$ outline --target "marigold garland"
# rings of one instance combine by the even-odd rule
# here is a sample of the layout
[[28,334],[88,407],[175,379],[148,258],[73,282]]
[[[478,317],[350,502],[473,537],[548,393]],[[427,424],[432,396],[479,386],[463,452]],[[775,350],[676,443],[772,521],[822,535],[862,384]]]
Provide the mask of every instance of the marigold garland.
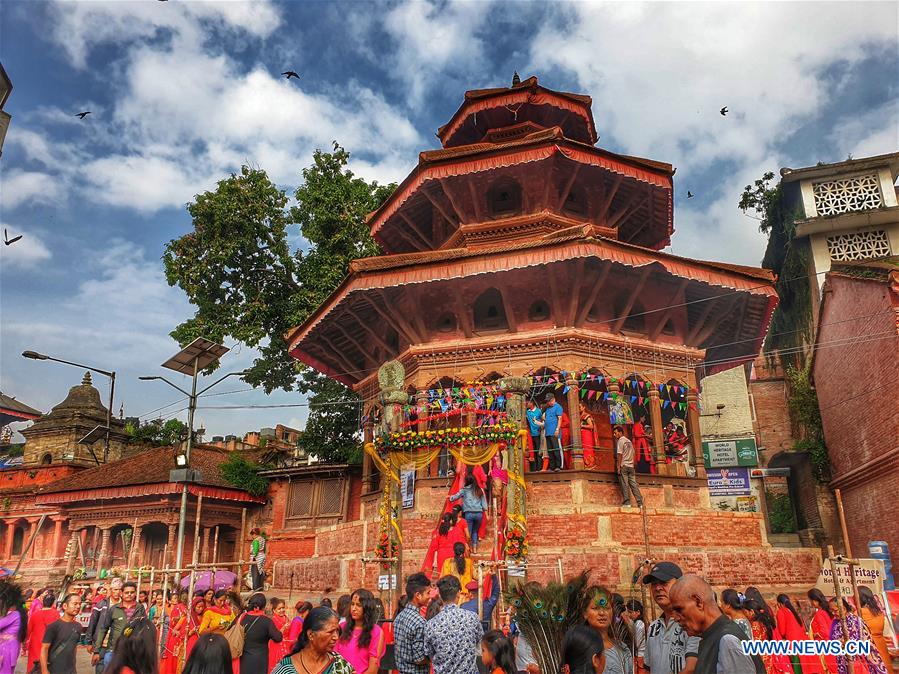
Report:
[[460,427],[436,430],[414,431],[409,430],[378,436],[375,440],[375,445],[378,451],[413,451],[448,446],[471,446],[483,444],[502,443],[510,443],[515,440],[519,430],[515,425],[505,422],[497,424],[482,426],[474,428],[468,427]]
[[505,545],[505,555],[507,559],[512,559],[516,561],[523,561],[527,558],[529,551],[529,543],[527,533],[516,526],[507,533]]

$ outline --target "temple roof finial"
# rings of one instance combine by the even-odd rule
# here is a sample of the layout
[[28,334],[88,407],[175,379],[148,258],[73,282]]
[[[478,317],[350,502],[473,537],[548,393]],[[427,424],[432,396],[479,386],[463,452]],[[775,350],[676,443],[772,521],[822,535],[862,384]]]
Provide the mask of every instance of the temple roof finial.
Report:
[[88,370],[84,375],[82,382],[82,385],[86,385],[88,386],[92,385],[92,379],[91,374]]
[[520,85],[521,81],[520,77],[517,71],[514,71],[512,82],[511,86],[514,87]]

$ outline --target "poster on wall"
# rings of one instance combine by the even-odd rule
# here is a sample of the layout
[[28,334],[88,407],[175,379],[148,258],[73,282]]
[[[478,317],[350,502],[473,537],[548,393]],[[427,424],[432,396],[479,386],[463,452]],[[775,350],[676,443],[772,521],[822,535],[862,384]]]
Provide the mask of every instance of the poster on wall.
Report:
[[707,472],[707,479],[710,497],[723,496],[750,496],[752,492],[748,468],[731,467],[727,468],[714,469]]
[[742,467],[753,467],[758,465],[758,456],[755,438],[743,438],[727,440],[706,441],[702,442],[703,457],[706,468],[718,468],[735,466]]
[[402,506],[403,509],[410,509],[414,507],[415,487],[415,470],[403,470],[401,473],[401,484]]

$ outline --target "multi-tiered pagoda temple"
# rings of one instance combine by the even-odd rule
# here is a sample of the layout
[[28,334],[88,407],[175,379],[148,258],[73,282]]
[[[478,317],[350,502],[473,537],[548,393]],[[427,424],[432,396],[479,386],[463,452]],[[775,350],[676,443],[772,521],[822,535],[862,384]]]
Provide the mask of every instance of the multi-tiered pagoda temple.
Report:
[[[667,163],[601,150],[588,96],[548,90],[533,77],[519,82],[517,76],[511,87],[466,91],[463,104],[437,133],[443,147],[421,153],[416,167],[382,206],[368,217],[372,232],[385,254],[352,262],[348,277],[308,321],[287,335],[292,356],[355,389],[364,399],[367,419],[376,419],[379,402],[378,368],[392,359],[404,365],[410,429],[443,428],[426,419],[447,414],[443,398],[501,394],[500,380],[529,378],[525,396],[553,391],[572,422],[567,449],[572,459],[561,474],[526,474],[532,555],[580,554],[643,549],[643,544],[676,546],[671,530],[697,532],[693,546],[718,545],[735,550],[715,526],[738,517],[739,546],[766,547],[761,514],[710,512],[700,453],[698,381],[706,374],[738,366],[756,357],[777,299],[769,270],[679,257],[663,251],[673,235],[673,167]],[[640,478],[649,508],[649,541],[640,535],[639,512],[622,512],[614,474],[611,422],[622,402],[650,427],[653,473]],[[433,466],[419,471],[415,511],[405,515],[406,549],[425,548],[448,483]],[[677,420],[686,430],[689,450],[684,462],[666,458],[665,426]],[[371,461],[366,461],[362,519],[374,519],[377,501]],[[592,471],[585,470],[581,423],[593,426]],[[780,561],[784,584],[797,577],[794,563]],[[463,405],[462,423],[481,424],[479,415]],[[374,549],[371,529],[357,554]],[[407,571],[415,567],[414,555],[406,553]],[[617,583],[617,560],[608,581]]]

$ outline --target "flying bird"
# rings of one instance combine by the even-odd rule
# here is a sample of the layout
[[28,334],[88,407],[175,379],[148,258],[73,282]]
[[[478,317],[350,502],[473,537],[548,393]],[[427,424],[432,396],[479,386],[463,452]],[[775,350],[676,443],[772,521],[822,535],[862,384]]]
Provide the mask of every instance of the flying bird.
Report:
[[294,71],[290,70],[280,73],[284,76],[289,80],[292,78],[299,78],[299,74]]
[[7,230],[4,227],[4,241],[6,246],[8,246],[23,238],[23,235],[14,236],[11,240],[8,236]]
[[728,112],[729,111],[727,106],[723,107],[719,111],[722,116],[726,116]]
[[76,116],[83,120],[87,115],[91,114],[91,111],[86,111],[78,113],[77,113],[73,116]]
[[690,191],[688,190],[687,194],[687,198],[689,199],[694,197],[694,194]]

